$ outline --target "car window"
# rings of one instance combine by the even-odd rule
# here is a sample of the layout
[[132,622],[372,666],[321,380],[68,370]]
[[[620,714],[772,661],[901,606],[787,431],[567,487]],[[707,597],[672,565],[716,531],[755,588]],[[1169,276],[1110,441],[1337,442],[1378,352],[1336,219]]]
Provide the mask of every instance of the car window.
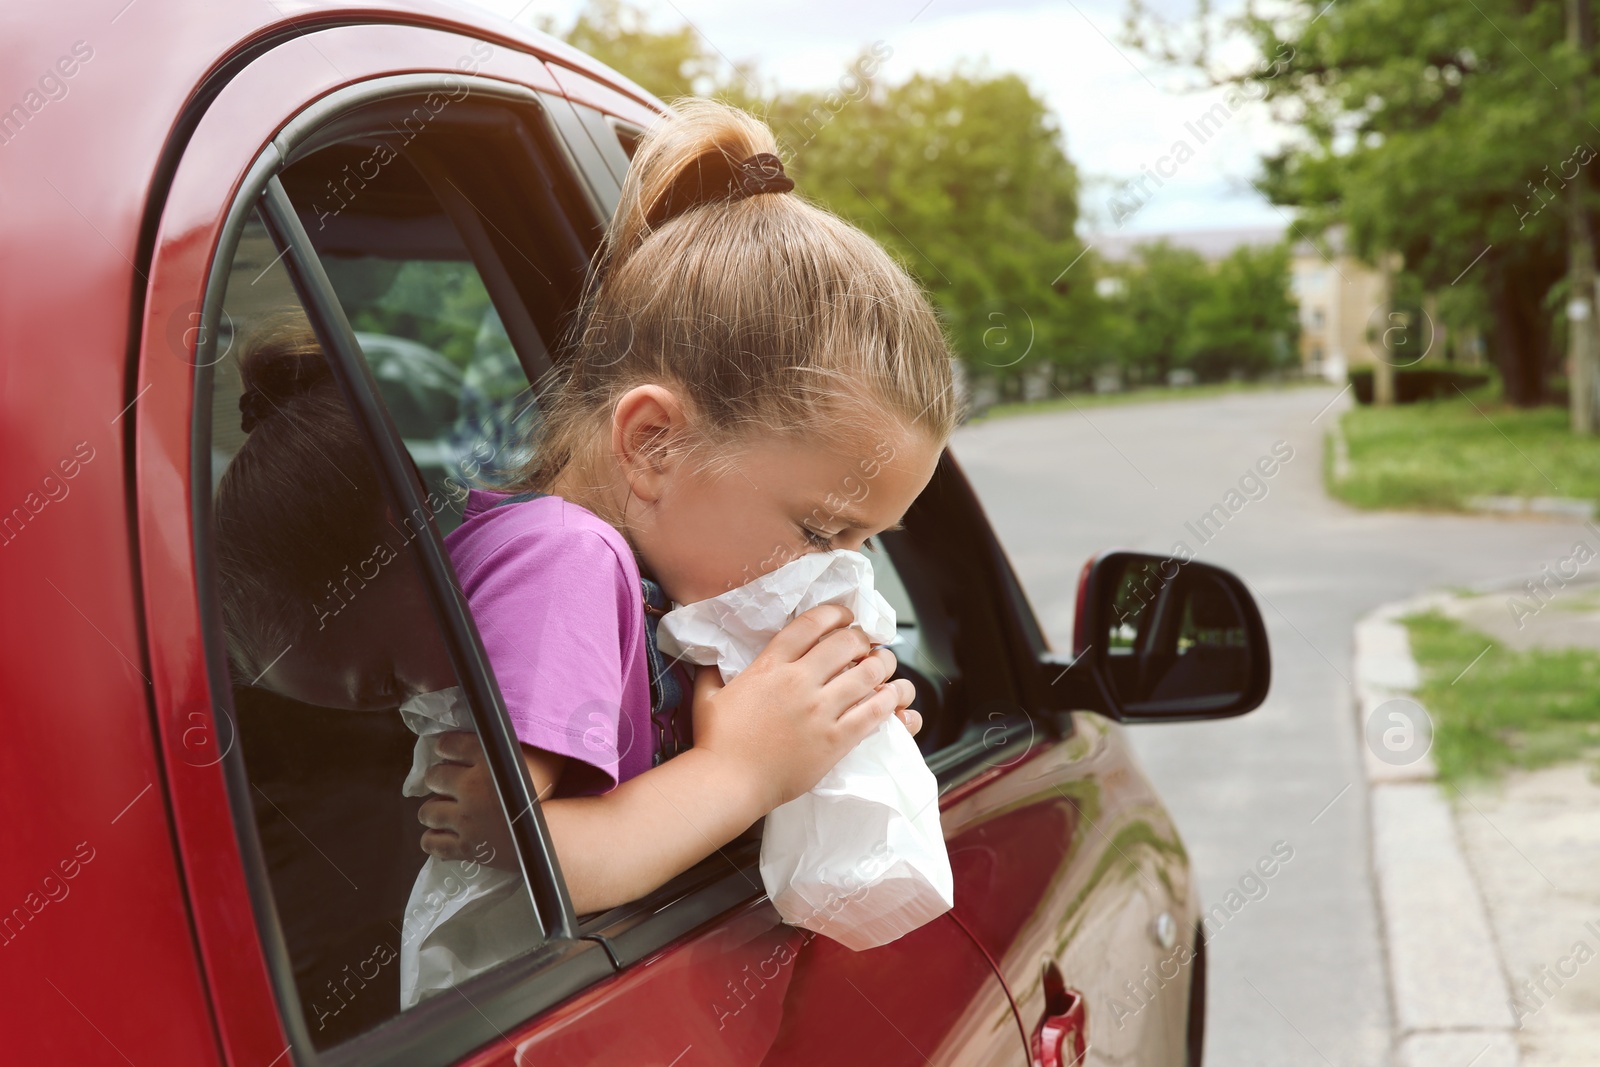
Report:
[[872,568],[875,587],[895,611],[897,626],[903,628],[915,627],[916,623],[915,607],[892,559],[878,537],[868,539],[865,549]]
[[[456,840],[454,859],[423,852],[423,798],[440,782],[436,742],[446,735],[464,751],[483,750],[438,620],[430,608],[416,539],[427,535],[428,515],[394,515],[372,452],[297,294],[284,260],[258,213],[249,217],[230,265],[211,380],[214,562],[238,733],[256,827],[305,1031],[319,1050],[339,1044],[541,944],[541,928],[510,842],[510,820],[496,802],[477,834]],[[446,373],[405,349],[399,359]],[[401,407],[395,423],[422,418]]]
[[[286,169],[282,180],[354,331],[386,406],[427,488],[448,503],[435,517],[442,533],[458,524],[468,487],[495,487],[528,458],[525,445],[539,418],[529,382],[550,368],[550,346],[581,279],[581,259],[575,271],[573,235],[554,221],[566,217],[561,204],[540,206],[527,188],[535,178],[526,162],[506,157],[515,140],[492,117],[459,109],[399,138],[388,128],[354,135],[306,154]],[[350,175],[371,175],[352,185]]]

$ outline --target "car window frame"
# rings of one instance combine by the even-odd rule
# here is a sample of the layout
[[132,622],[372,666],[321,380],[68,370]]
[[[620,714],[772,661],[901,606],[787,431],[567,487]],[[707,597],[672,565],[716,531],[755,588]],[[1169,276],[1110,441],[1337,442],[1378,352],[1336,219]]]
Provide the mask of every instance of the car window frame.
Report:
[[[221,762],[259,939],[295,1063],[451,1063],[616,972],[605,946],[579,934],[558,861],[478,633],[437,532],[429,522],[426,537],[419,537],[432,610],[486,746],[498,789],[533,817],[512,819],[514,843],[545,939],[539,948],[462,984],[460,998],[432,998],[347,1041],[319,1052],[310,1039],[255,826],[248,774],[239,746],[232,746]],[[379,101],[459,90],[459,79],[445,74],[412,74],[371,78],[330,94],[295,115],[257,157],[234,194],[208,267],[199,321],[191,441],[191,517],[206,666],[215,716],[237,722],[225,645],[219,640],[221,611],[215,576],[211,513],[211,404],[217,341],[231,265],[247,221],[258,210],[288,266],[304,310],[358,424],[377,452],[379,478],[389,503],[405,515],[424,507],[404,446],[389,418],[351,328],[278,174],[294,162],[317,133],[352,111]],[[517,83],[481,78],[474,81],[474,95],[535,111],[545,118],[547,140],[565,152],[566,140],[557,118],[568,102]]]

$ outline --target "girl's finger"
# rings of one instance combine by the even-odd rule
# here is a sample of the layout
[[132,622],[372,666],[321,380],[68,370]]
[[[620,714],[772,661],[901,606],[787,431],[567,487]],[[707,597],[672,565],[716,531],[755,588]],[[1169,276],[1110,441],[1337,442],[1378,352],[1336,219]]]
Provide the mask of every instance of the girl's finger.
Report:
[[475,765],[482,756],[482,749],[476,734],[469,731],[453,731],[435,735],[434,749],[440,758],[467,765]]
[[825,684],[874,651],[871,640],[859,627],[852,626],[838,629],[824,636],[800,661],[818,684]]
[[837,725],[843,736],[844,741],[852,748],[879,726],[894,713],[899,702],[898,688],[892,685],[886,685],[846,711],[837,721]]
[[[883,647],[871,652],[854,665],[846,669],[823,687],[824,698],[840,710],[841,715],[858,702],[872,695],[894,672],[897,662],[892,652]],[[891,698],[898,697],[898,689],[890,688]]]
[[454,832],[457,821],[456,802],[452,799],[436,796],[424,802],[418,809],[417,818],[421,824],[435,830],[445,830]]
[[432,765],[424,774],[422,783],[435,794],[457,800],[460,794],[459,785],[463,776],[469,772],[469,768],[461,764],[444,763]]
[[422,851],[446,860],[459,860],[468,858],[459,835],[453,832],[430,829],[421,834],[420,845]]
[[844,605],[828,604],[808,609],[786,625],[770,640],[757,659],[771,657],[781,662],[793,662],[804,656],[824,637],[836,630],[849,626],[853,619],[853,613]]
[[904,707],[894,713],[902,722],[913,737],[920,731],[923,723],[921,715],[915,708]]

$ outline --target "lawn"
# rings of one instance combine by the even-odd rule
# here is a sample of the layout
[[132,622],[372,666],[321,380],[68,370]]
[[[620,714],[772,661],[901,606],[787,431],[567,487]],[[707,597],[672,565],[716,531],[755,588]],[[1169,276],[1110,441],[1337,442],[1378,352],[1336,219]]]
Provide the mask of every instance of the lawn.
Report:
[[1348,447],[1349,471],[1344,479],[1335,479],[1330,465],[1326,486],[1333,496],[1358,507],[1442,510],[1468,510],[1467,501],[1474,496],[1559,497],[1600,500],[1600,440],[1575,438],[1568,429],[1568,412],[1563,408],[1516,409],[1493,399],[1497,387],[1492,385],[1463,397],[1384,408],[1356,406],[1342,416],[1340,427]]
[[1424,684],[1417,696],[1432,716],[1434,731],[1432,754],[1443,782],[1490,778],[1509,767],[1530,768],[1600,755],[1600,654],[1580,649],[1514,651],[1442,614],[1431,612],[1402,619],[1408,627],[1413,655],[1422,671]]

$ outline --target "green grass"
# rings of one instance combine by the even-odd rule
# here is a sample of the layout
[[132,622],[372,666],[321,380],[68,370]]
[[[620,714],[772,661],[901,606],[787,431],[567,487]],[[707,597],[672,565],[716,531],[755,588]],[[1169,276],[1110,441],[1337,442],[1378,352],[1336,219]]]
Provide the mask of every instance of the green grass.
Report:
[[1429,710],[1434,725],[1433,756],[1443,782],[1493,778],[1508,768],[1531,768],[1600,755],[1600,654],[1580,649],[1515,651],[1466,626],[1435,612],[1405,617],[1414,656],[1424,676],[1418,700]]
[[1337,482],[1329,471],[1325,482],[1332,496],[1359,507],[1434,510],[1467,510],[1467,501],[1473,496],[1562,497],[1600,500],[1600,440],[1573,437],[1568,428],[1568,412],[1563,408],[1518,409],[1488,398],[1493,386],[1463,397],[1386,408],[1356,407],[1343,414],[1340,425],[1348,446],[1350,465],[1349,477]]
[[1200,399],[1239,393],[1257,392],[1314,386],[1328,387],[1329,383],[1321,379],[1289,379],[1275,382],[1228,382],[1200,384],[1183,387],[1148,387],[1107,394],[1078,393],[1025,402],[1003,402],[992,406],[971,421],[978,422],[987,419],[1105,406]]

